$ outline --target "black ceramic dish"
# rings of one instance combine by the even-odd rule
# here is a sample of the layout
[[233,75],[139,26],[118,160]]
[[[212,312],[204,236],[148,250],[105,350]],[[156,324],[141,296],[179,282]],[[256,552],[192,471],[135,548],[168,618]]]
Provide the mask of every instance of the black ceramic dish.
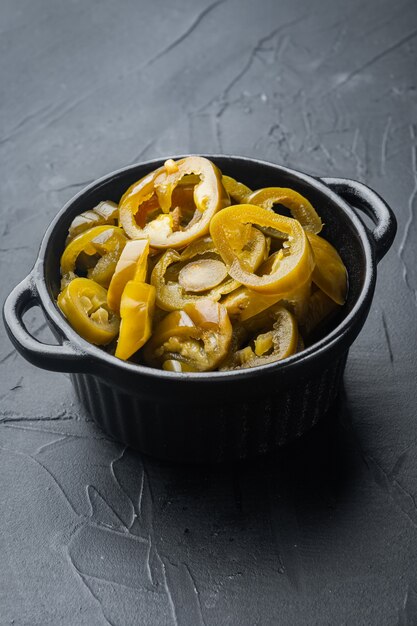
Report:
[[[244,182],[254,189],[270,185],[294,188],[309,199],[317,209],[325,225],[323,234],[340,252],[349,273],[349,295],[339,317],[325,336],[302,352],[278,363],[240,371],[182,374],[167,372],[121,361],[85,341],[72,329],[54,303],[59,287],[59,262],[69,225],[74,216],[106,199],[118,201],[125,190],[135,181],[162,164],[164,160],[156,160],[129,167],[108,175],[89,186],[67,203],[48,228],[33,270],[10,294],[4,305],[4,321],[11,339],[18,351],[33,364],[49,370],[69,372],[78,397],[101,428],[112,437],[148,454],[164,459],[194,462],[218,461],[254,456],[274,449],[307,431],[325,414],[338,393],[349,349],[364,324],[369,311],[376,281],[376,265],[392,244],[396,230],[396,220],[387,204],[373,191],[361,183],[343,179],[317,179],[277,165],[247,158],[209,155],[222,171]],[[25,327],[21,317],[31,306],[40,306],[60,345],[45,345],[36,340]],[[376,225],[371,232],[357,216],[351,206],[366,213]]]

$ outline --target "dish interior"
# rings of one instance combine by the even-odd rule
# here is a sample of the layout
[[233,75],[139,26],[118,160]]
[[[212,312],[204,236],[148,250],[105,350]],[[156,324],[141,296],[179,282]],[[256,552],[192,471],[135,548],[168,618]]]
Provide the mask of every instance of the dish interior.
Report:
[[[313,343],[335,328],[352,309],[363,287],[366,267],[365,254],[361,238],[349,218],[324,191],[313,186],[299,174],[283,169],[276,165],[231,157],[207,157],[216,163],[223,173],[233,177],[254,189],[271,186],[290,187],[305,196],[315,207],[325,226],[320,234],[336,248],[347,268],[349,280],[349,289],[346,303],[337,313],[313,338]],[[117,173],[98,183],[75,198],[56,222],[45,253],[44,266],[44,278],[50,296],[54,301],[60,289],[60,258],[64,249],[68,228],[73,218],[78,214],[92,208],[104,200],[111,200],[118,203],[122,195],[130,185],[163,163],[163,160],[136,166],[128,170]]]

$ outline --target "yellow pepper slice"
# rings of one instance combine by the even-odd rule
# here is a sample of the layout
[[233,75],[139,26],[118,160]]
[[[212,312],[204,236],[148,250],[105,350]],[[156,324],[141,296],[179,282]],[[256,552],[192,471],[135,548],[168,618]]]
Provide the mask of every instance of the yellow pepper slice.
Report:
[[247,203],[256,205],[266,209],[272,209],[274,204],[278,203],[286,207],[290,211],[293,218],[298,220],[304,229],[309,232],[316,234],[320,232],[322,228],[322,221],[314,208],[306,198],[293,189],[277,187],[270,187],[258,190],[252,193],[247,199]]
[[[195,239],[208,233],[210,220],[217,211],[230,203],[228,195],[221,182],[221,174],[217,167],[210,161],[202,157],[188,157],[175,162],[169,159],[163,168],[160,168],[129,188],[120,201],[120,223],[129,237],[133,239],[149,238],[151,247],[163,249],[170,248],[176,249],[184,247]],[[173,191],[185,176],[198,175],[200,180],[194,187],[193,197],[196,209],[192,218],[186,226],[180,226],[175,218],[174,210],[171,212]],[[139,226],[135,218],[141,204],[146,201],[156,196],[161,212],[153,220]]]
[[253,193],[251,189],[242,183],[227,175],[222,175],[222,182],[224,187],[228,193],[231,199],[238,203],[245,203],[249,202],[248,197]]
[[105,289],[90,279],[78,277],[72,280],[60,293],[57,300],[59,307],[75,330],[86,340],[96,345],[105,345],[111,342],[117,334],[119,329],[119,318],[107,309],[107,293]]
[[[248,287],[242,286],[230,293],[222,300],[222,304],[226,307],[230,318],[233,322],[243,322],[259,314],[274,305],[279,301],[295,315],[298,321],[304,317],[307,308],[311,290],[311,281],[309,280],[303,285],[297,285],[295,289],[288,294],[265,294],[254,291]],[[270,273],[275,267],[275,263],[279,262],[279,252],[275,252],[258,268],[258,274],[262,275],[266,273]]]
[[74,218],[68,230],[68,234],[67,243],[82,232],[96,226],[107,225],[116,225],[118,220],[118,205],[111,201],[103,201],[92,209],[84,212]]
[[340,305],[344,304],[346,300],[347,290],[347,273],[346,268],[340,256],[334,247],[326,240],[309,232],[307,235],[313,250],[316,264],[312,276],[313,282],[329,297],[336,303]]
[[[151,282],[156,288],[157,305],[161,308],[168,311],[184,308],[187,303],[196,302],[203,297],[218,301],[222,295],[229,293],[239,287],[239,282],[232,278],[227,277],[218,284],[211,288],[207,281],[206,287],[207,291],[202,295],[188,292],[182,283],[179,275],[171,278],[168,269],[176,263],[180,264],[180,272],[189,265],[184,263],[197,257],[201,259],[210,258],[220,258],[212,240],[208,237],[192,243],[180,254],[174,250],[167,250],[152,270]],[[234,233],[233,247],[234,251],[239,257],[246,267],[253,271],[257,269],[264,259],[267,253],[267,242],[263,234],[255,228],[248,226],[240,238]]]
[[180,271],[178,275],[178,282],[185,291],[195,293],[201,293],[213,289],[223,282],[227,276],[227,270],[223,262],[217,259],[200,259],[186,264]]
[[171,312],[159,323],[144,350],[144,357],[146,362],[153,367],[159,367],[168,361],[173,360],[184,364],[182,371],[191,371],[210,371],[216,368],[226,355],[231,342],[232,332],[232,327],[225,308],[220,304],[208,299],[201,299],[200,301],[186,305],[184,310]]
[[126,284],[121,298],[120,311],[121,319],[119,336],[116,349],[115,356],[123,360],[126,360],[139,350],[148,340],[151,335],[152,329],[152,320],[155,304],[155,291],[154,287],[143,282],[138,282],[131,280]]
[[282,306],[276,306],[269,314],[271,329],[258,330],[269,321],[263,316],[257,319],[253,318],[247,326],[235,336],[241,339],[246,337],[245,342],[252,334],[252,338],[246,346],[229,354],[229,358],[223,362],[221,370],[230,369],[244,369],[267,364],[286,358],[296,353],[299,342],[297,322],[293,314]]
[[228,295],[222,302],[228,312],[230,319],[234,322],[244,323],[249,320],[265,311],[267,312],[270,308],[279,303],[293,313],[299,322],[303,321],[307,313],[309,300],[311,292],[311,285],[309,281],[284,297],[281,294],[275,295],[262,294],[249,289],[243,286]]
[[92,256],[97,254],[101,257],[95,265],[88,270],[88,277],[105,287],[107,287],[110,281],[119,257],[127,241],[126,237],[121,229],[114,226],[97,226],[75,236],[66,247],[61,258],[61,274],[65,284],[75,276],[75,270],[78,257],[82,253]]
[[252,290],[244,286],[240,286],[222,300],[222,304],[225,306],[230,318],[233,322],[238,321],[243,321],[252,317],[264,310],[275,304],[282,299],[282,294],[277,294],[269,295],[260,293]]
[[107,300],[109,306],[114,312],[119,312],[121,299],[123,291],[128,281],[133,280],[137,282],[143,282],[146,280],[147,268],[147,263],[149,252],[149,240],[130,240],[125,246],[118,261],[108,289]]
[[[302,285],[310,279],[314,266],[314,257],[306,233],[298,221],[287,217],[276,214],[266,209],[248,204],[242,204],[229,207],[216,214],[212,219],[210,226],[210,233],[215,244],[228,269],[230,276],[242,284],[256,291],[268,294],[287,294],[296,289],[297,285]],[[250,271],[235,252],[229,240],[230,234],[240,224],[251,224],[263,227],[273,228],[284,232],[288,237],[278,255],[272,273],[259,276]]]

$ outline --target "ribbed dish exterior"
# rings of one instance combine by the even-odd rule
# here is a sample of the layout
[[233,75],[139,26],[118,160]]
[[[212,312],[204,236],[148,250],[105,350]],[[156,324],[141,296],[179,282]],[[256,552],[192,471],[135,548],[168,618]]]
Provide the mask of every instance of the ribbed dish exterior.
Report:
[[185,397],[183,403],[174,405],[168,399],[160,399],[122,390],[91,374],[72,374],[71,378],[78,397],[98,425],[111,437],[144,453],[160,459],[184,462],[218,462],[252,457],[269,452],[291,441],[306,432],[324,416],[337,396],[341,384],[347,356],[346,352],[323,371],[285,387],[278,385],[273,388],[261,388],[258,396],[238,402],[216,401],[189,404]]

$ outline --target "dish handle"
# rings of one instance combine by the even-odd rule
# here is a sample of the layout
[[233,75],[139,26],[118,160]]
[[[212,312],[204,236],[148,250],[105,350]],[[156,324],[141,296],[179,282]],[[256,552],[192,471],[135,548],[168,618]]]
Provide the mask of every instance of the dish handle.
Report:
[[85,371],[88,360],[88,355],[72,347],[67,340],[63,340],[62,344],[58,345],[45,344],[37,340],[27,329],[23,319],[24,313],[35,306],[40,307],[40,301],[32,275],[30,274],[17,285],[6,299],[3,309],[3,317],[6,329],[11,340],[18,352],[27,360],[34,365],[51,371],[72,372],[80,372]]
[[362,183],[350,179],[336,178],[322,178],[321,180],[337,194],[370,217],[376,226],[370,233],[375,246],[377,263],[381,260],[392,245],[397,229],[397,222],[394,214],[392,210],[388,205],[374,190]]

